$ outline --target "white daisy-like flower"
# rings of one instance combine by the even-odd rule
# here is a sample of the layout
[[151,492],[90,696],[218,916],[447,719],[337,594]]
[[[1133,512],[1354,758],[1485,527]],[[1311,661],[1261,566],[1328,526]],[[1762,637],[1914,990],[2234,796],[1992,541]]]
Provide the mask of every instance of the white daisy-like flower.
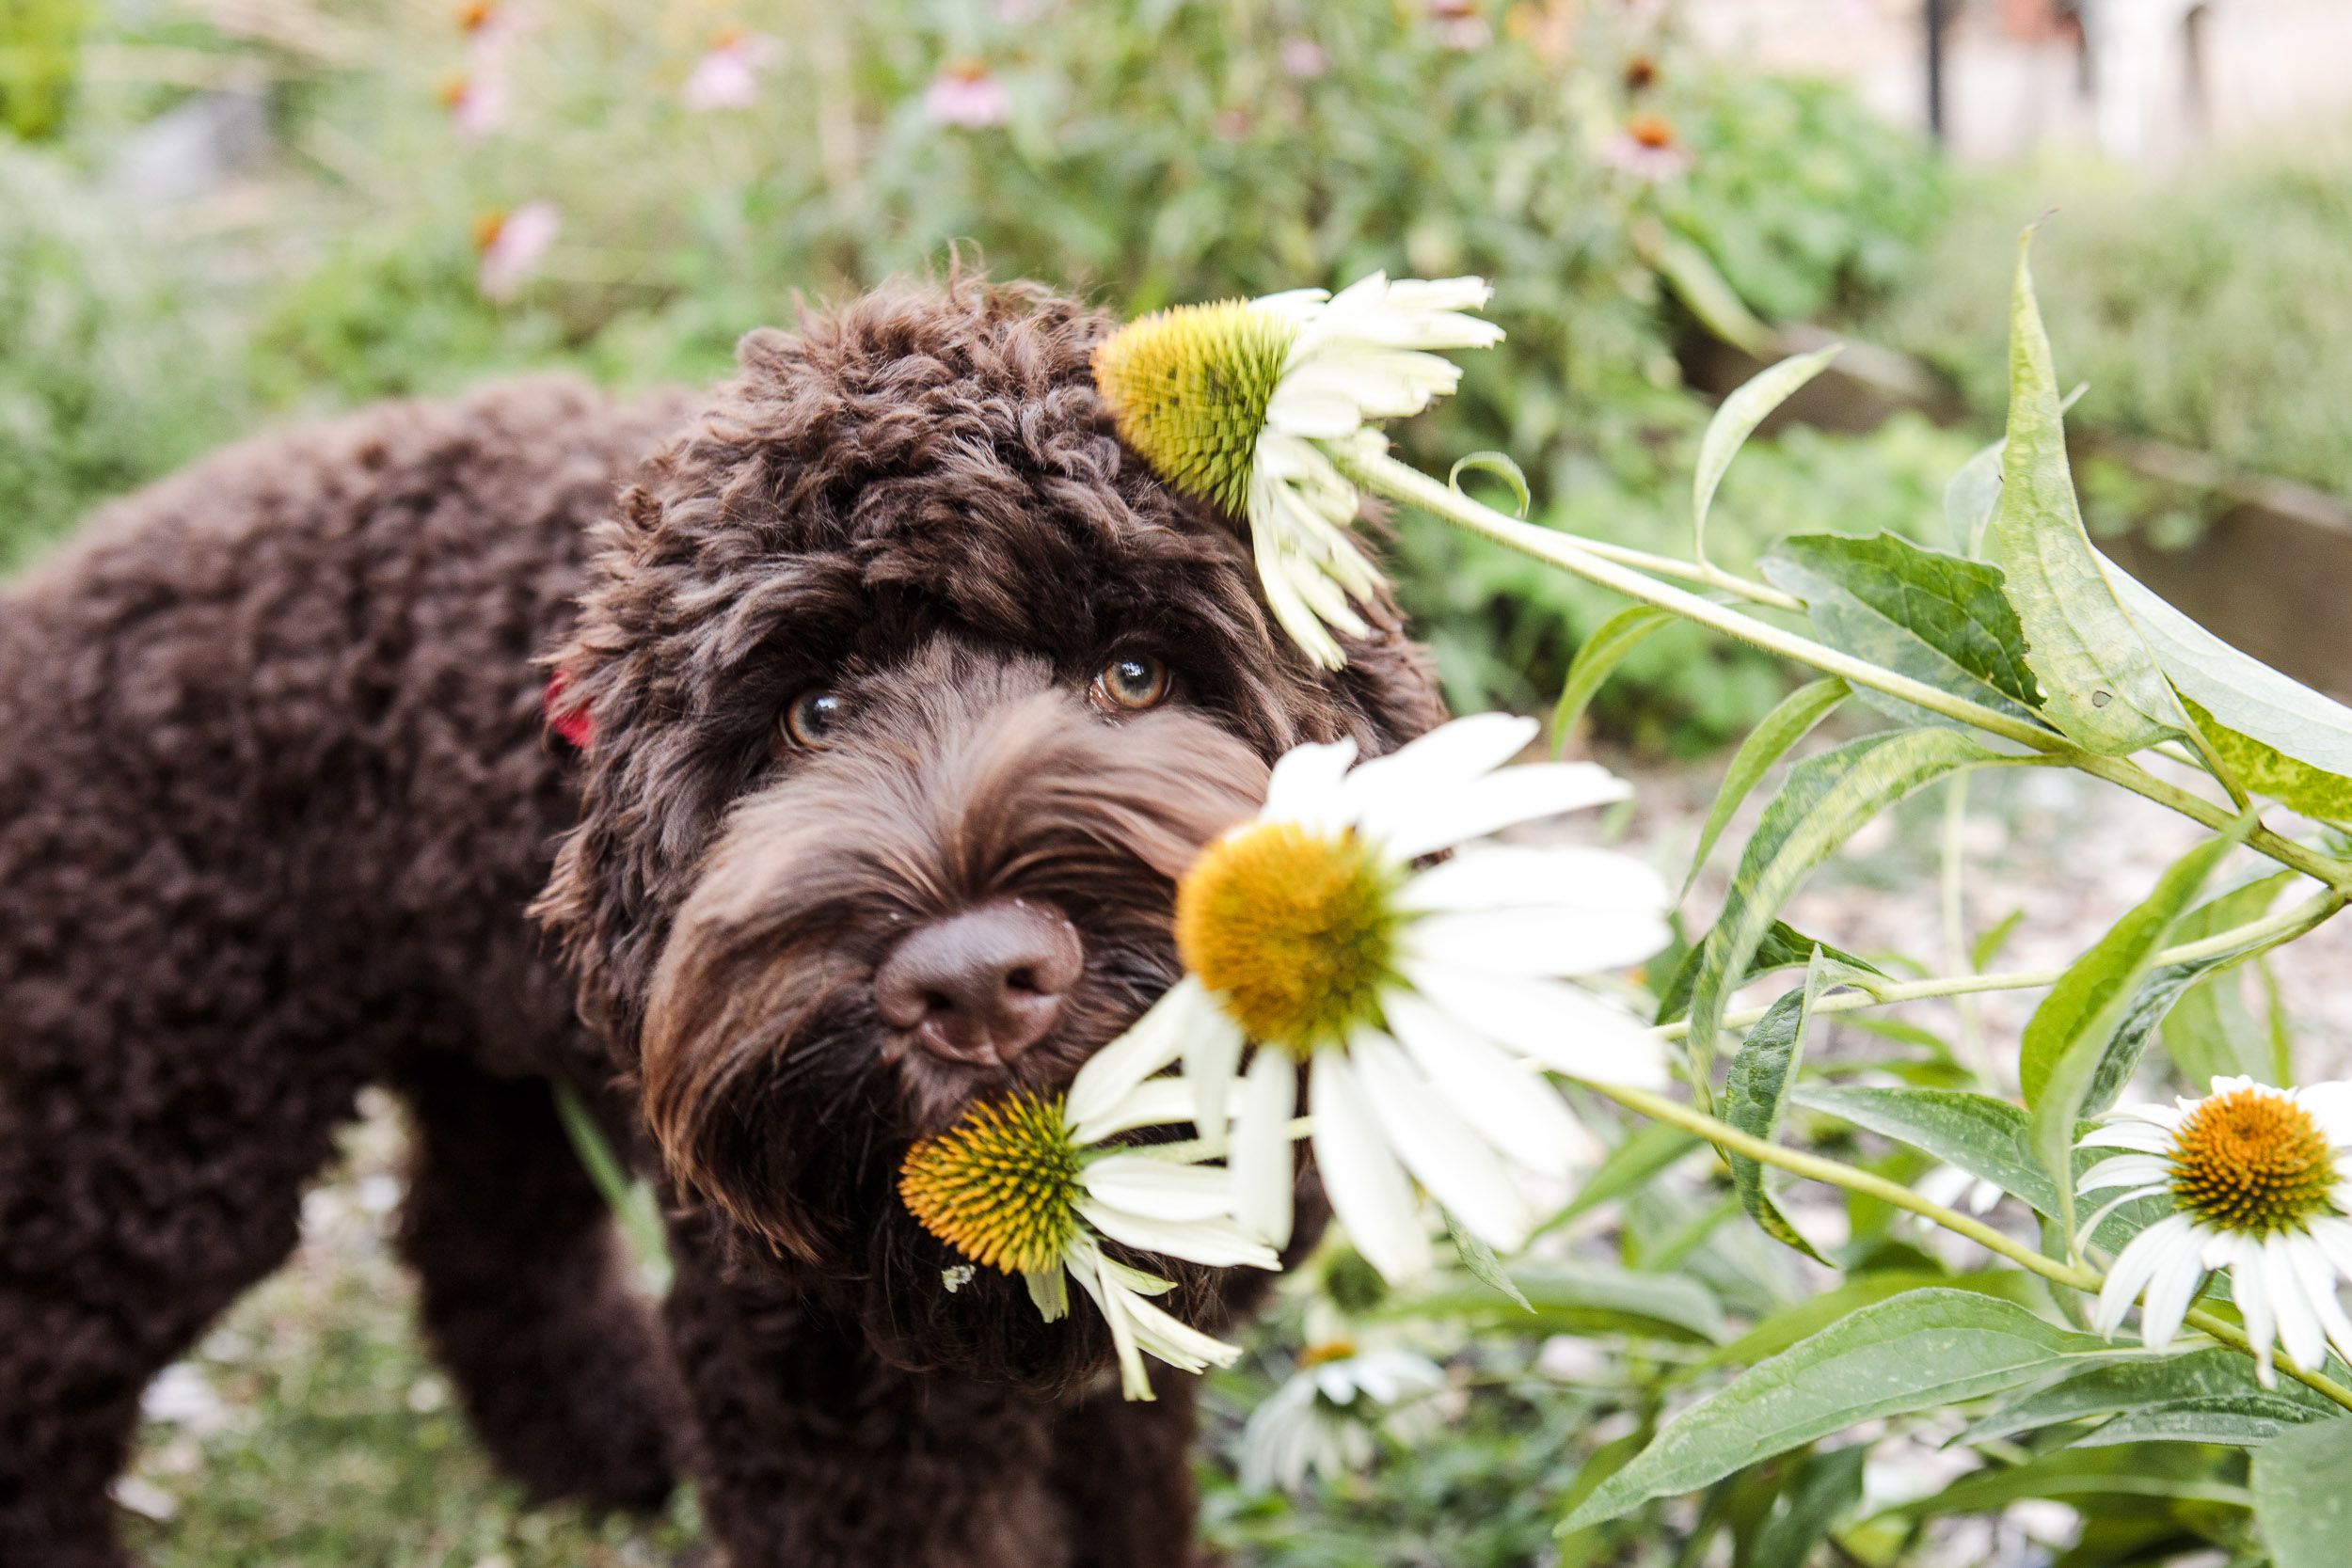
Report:
[[1458,385],[1460,368],[1436,351],[1492,345],[1503,337],[1500,327],[1466,313],[1485,304],[1492,291],[1482,278],[1391,280],[1378,272],[1332,295],[1319,289],[1168,309],[1136,320],[1098,347],[1094,377],[1124,438],[1173,489],[1210,499],[1248,524],[1262,585],[1278,624],[1319,664],[1336,670],[1345,659],[1332,630],[1361,637],[1368,627],[1350,601],[1370,602],[1381,579],[1349,531],[1358,509],[1358,494],[1318,444],[1354,440],[1369,421],[1414,415]]
[[1232,1190],[1225,1172],[1186,1158],[1106,1143],[1107,1139],[1139,1127],[1188,1120],[1193,1101],[1176,1080],[1132,1083],[1106,1100],[1096,1092],[1093,1062],[1074,1079],[1072,1092],[1102,1106],[1090,1126],[1081,1130],[1069,1115],[1064,1098],[1018,1093],[975,1105],[951,1131],[915,1144],[901,1165],[900,1196],[918,1222],[977,1266],[1023,1275],[1041,1317],[1055,1322],[1068,1313],[1068,1280],[1074,1278],[1101,1310],[1111,1331],[1127,1399],[1152,1400],[1145,1354],[1189,1371],[1231,1364],[1240,1352],[1168,1314],[1150,1299],[1173,1288],[1172,1282],[1107,1257],[1102,1240],[1211,1266],[1278,1267],[1275,1252],[1231,1215]]
[[[1095,1057],[1093,1093],[1073,1089],[1070,1115],[1083,1131],[1108,1117],[1115,1100],[1181,1055],[1204,1140],[1214,1148],[1230,1129],[1234,1215],[1279,1247],[1292,1231],[1291,1124],[1302,1066],[1308,1080],[1312,1144],[1325,1189],[1359,1251],[1391,1282],[1411,1278],[1431,1262],[1415,1180],[1481,1241],[1506,1251],[1523,1245],[1539,1216],[1530,1177],[1560,1180],[1596,1146],[1540,1069],[1588,1080],[1661,1087],[1666,1077],[1664,1047],[1638,1020],[1569,978],[1635,963],[1665,944],[1670,892],[1655,870],[1621,853],[1581,847],[1520,847],[1477,842],[1511,825],[1625,798],[1629,786],[1591,763],[1502,767],[1535,735],[1534,721],[1491,714],[1453,721],[1386,757],[1356,765],[1352,743],[1302,745],[1277,763],[1263,811],[1207,847],[1179,883],[1176,942],[1188,973],[1132,1030]],[[1247,1041],[1260,1046],[1243,1080],[1232,1081]],[[1417,860],[1451,848],[1451,860],[1422,869]]]
[[1374,1457],[1375,1433],[1384,1430],[1405,1442],[1414,1442],[1435,1426],[1439,1415],[1429,1401],[1447,1386],[1443,1368],[1423,1354],[1398,1347],[1359,1347],[1353,1340],[1340,1339],[1311,1345],[1301,1355],[1297,1370],[1252,1411],[1240,1439],[1241,1483],[1251,1491],[1299,1490],[1311,1476],[1342,1474],[1365,1468]]
[[2111,1336],[2144,1290],[2141,1338],[2153,1350],[2169,1346],[2210,1272],[2226,1268],[2264,1386],[2275,1385],[2274,1340],[2302,1368],[2317,1369],[2329,1343],[2352,1359],[2352,1323],[2338,1298],[2339,1281],[2352,1275],[2352,1083],[2331,1083],[2302,1089],[2272,1087],[2245,1077],[2219,1077],[2208,1097],[2125,1107],[2106,1115],[2081,1146],[2123,1150],[2091,1167],[2083,1178],[2082,1193],[2116,1193],[2082,1227],[2086,1238],[2116,1209],[2137,1199],[2169,1196],[2174,1211],[2130,1240],[2110,1268],[2097,1305],[2095,1325]]

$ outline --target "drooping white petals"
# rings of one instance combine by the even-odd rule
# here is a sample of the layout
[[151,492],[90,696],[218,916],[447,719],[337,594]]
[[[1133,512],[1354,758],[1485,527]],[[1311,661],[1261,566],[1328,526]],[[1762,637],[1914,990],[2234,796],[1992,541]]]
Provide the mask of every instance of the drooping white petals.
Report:
[[[2171,1215],[2144,1229],[2127,1244],[2106,1275],[2094,1316],[2094,1326],[2102,1333],[2111,1335],[2121,1324],[2129,1308],[2167,1261],[2182,1256],[2184,1249],[2193,1264],[2195,1256],[2192,1222],[2185,1215]],[[2154,1338],[2152,1326],[2143,1324],[2143,1335],[2154,1348],[2163,1348]]]
[[1578,1121],[1557,1091],[1523,1060],[1514,1058],[1420,996],[1401,991],[1387,998],[1386,1012],[1397,1037],[1419,1064],[1437,1093],[1518,1164],[1553,1179],[1565,1179],[1578,1164],[1597,1162],[1602,1152],[1597,1139]]
[[1408,961],[1404,965],[1405,978],[1431,1001],[1483,1035],[1573,1078],[1648,1088],[1662,1087],[1668,1079],[1663,1043],[1630,1015],[1579,988],[1559,980],[1468,974],[1435,964]]
[[1393,1039],[1368,1029],[1350,1041],[1348,1053],[1379,1131],[1407,1170],[1466,1227],[1490,1246],[1512,1252],[1524,1245],[1536,1216],[1491,1143],[1439,1097]]
[[1327,832],[1345,825],[1340,784],[1357,757],[1357,744],[1350,738],[1334,742],[1301,744],[1283,753],[1271,769],[1265,800],[1257,820],[1292,822]]
[[1121,1036],[1097,1052],[1073,1079],[1065,1110],[1081,1144],[1101,1141],[1127,1108],[1121,1102],[1140,1084],[1176,1060],[1205,1019],[1219,1017],[1198,982],[1189,978],[1178,981]]
[[1404,1283],[1427,1271],[1432,1258],[1413,1190],[1404,1169],[1389,1147],[1345,1051],[1327,1046],[1316,1053],[1312,1065],[1312,1143],[1319,1169],[1335,1210],[1361,1255],[1391,1284]]
[[1260,1049],[1253,1060],[1239,1094],[1228,1158],[1233,1214],[1244,1227],[1278,1249],[1287,1244],[1293,1231],[1295,1178],[1290,1124],[1295,1107],[1297,1067],[1291,1057],[1279,1050]]

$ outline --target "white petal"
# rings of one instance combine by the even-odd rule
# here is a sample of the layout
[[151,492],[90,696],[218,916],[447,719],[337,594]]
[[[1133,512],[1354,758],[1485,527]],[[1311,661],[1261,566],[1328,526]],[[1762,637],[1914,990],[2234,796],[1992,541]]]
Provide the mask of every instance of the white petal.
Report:
[[2331,1081],[2311,1085],[2300,1092],[2300,1102],[2319,1123],[2333,1146],[2341,1147],[2352,1143],[2352,1082]]
[[1183,1055],[1183,1076],[1194,1088],[1191,1117],[1198,1133],[1211,1155],[1222,1155],[1228,1130],[1227,1103],[1244,1047],[1244,1037],[1240,1026],[1217,1009],[1214,1018],[1205,1018],[1189,1033]]
[[1380,804],[1376,815],[1368,810],[1360,816],[1368,833],[1381,841],[1393,856],[1411,859],[1516,825],[1628,798],[1631,787],[1593,763],[1534,763],[1501,769],[1445,794]]
[[[2338,1275],[2328,1254],[2315,1236],[2308,1233],[2296,1237],[2288,1254],[2305,1295],[2320,1318],[2326,1337],[2347,1360],[2352,1360],[2352,1317],[2347,1317],[2338,1298]],[[2316,1362],[2305,1362],[2306,1370],[2316,1370]]]
[[2114,1148],[2152,1154],[2169,1154],[2174,1143],[2174,1134],[2169,1131],[2140,1122],[2125,1122],[2095,1129],[2078,1141],[2077,1148]]
[[1198,1113],[1198,1097],[1195,1085],[1173,1075],[1150,1078],[1131,1089],[1103,1116],[1079,1126],[1073,1135],[1083,1147],[1102,1143],[1115,1134],[1142,1127],[1195,1123]]
[[2134,1237],[2107,1272],[2093,1318],[2094,1326],[2102,1334],[2112,1336],[2131,1307],[2167,1256],[2169,1245],[2189,1226],[2185,1216],[2173,1215],[2156,1223]]
[[1619,851],[1578,846],[1551,847],[1481,844],[1464,847],[1448,862],[1416,872],[1398,893],[1398,907],[1420,911],[1474,911],[1528,907],[1621,911],[1663,912],[1675,902],[1664,877],[1644,862]]
[[1343,787],[1348,820],[1355,821],[1393,809],[1400,803],[1445,796],[1510,761],[1532,742],[1541,727],[1532,719],[1492,712],[1451,720],[1387,755],[1367,761],[1349,775]]
[[1029,1295],[1042,1321],[1049,1323],[1058,1322],[1068,1315],[1069,1300],[1066,1276],[1061,1268],[1057,1266],[1050,1269],[1025,1273],[1024,1276]]
[[1343,825],[1341,782],[1357,756],[1357,744],[1350,738],[1332,742],[1301,744],[1285,752],[1274,765],[1259,821],[1293,822],[1326,831]]
[[2290,1252],[2300,1237],[2275,1233],[2265,1240],[2262,1248],[2264,1276],[2277,1318],[2280,1338],[2289,1357],[2301,1369],[2316,1369],[2325,1357],[2325,1334],[2316,1310],[2306,1298],[2301,1277]]
[[1289,1126],[1295,1105],[1297,1066],[1285,1052],[1263,1047],[1255,1054],[1237,1101],[1229,1162],[1232,1212],[1243,1226],[1279,1248],[1287,1244],[1293,1232],[1295,1164]]
[[1433,914],[1412,923],[1403,934],[1404,950],[1428,963],[1492,974],[1564,977],[1626,967],[1650,958],[1666,945],[1672,934],[1662,915],[1647,911],[1521,910]]
[[2249,1236],[2236,1237],[2231,1274],[2231,1294],[2242,1316],[2248,1338],[2254,1348],[2258,1381],[2265,1389],[2277,1386],[2273,1354],[2278,1313],[2270,1293],[2261,1243]]
[[1438,966],[1407,962],[1401,966],[1406,978],[1433,1003],[1482,1035],[1571,1077],[1649,1088],[1663,1087],[1667,1081],[1665,1045],[1630,1015],[1564,981],[1471,974]]
[[2172,1162],[2160,1157],[2135,1153],[2107,1158],[2090,1166],[2082,1178],[2079,1191],[2084,1194],[2127,1186],[2139,1186],[2153,1182],[2169,1182],[2173,1173]]
[[1131,1401],[1152,1401],[1155,1398],[1136,1343],[1134,1326],[1124,1308],[1128,1298],[1102,1276],[1104,1259],[1089,1242],[1073,1244],[1066,1260],[1070,1272],[1097,1306],[1110,1330],[1120,1372],[1123,1397]]
[[1089,1131],[1097,1122],[1112,1119],[1120,1101],[1139,1084],[1175,1060],[1184,1047],[1185,1030],[1207,998],[1199,982],[1187,976],[1172,987],[1126,1031],[1089,1058],[1073,1080],[1065,1112],[1082,1142],[1094,1142],[1099,1135]]
[[2158,1351],[2169,1347],[2178,1333],[2184,1317],[2203,1285],[2205,1272],[2200,1260],[2201,1239],[2195,1225],[2185,1223],[2182,1230],[2165,1243],[2165,1254],[2158,1260],[2142,1312],[2142,1341]]
[[1077,1206],[1078,1213],[1104,1236],[1142,1251],[1189,1260],[1212,1267],[1252,1267],[1275,1270],[1279,1262],[1273,1251],[1233,1221],[1217,1219],[1192,1221],[1155,1219],[1128,1211],[1081,1199]]
[[1080,1173],[1079,1185],[1097,1202],[1146,1218],[1173,1221],[1194,1221],[1229,1217],[1230,1188],[1222,1171],[1211,1166],[1183,1164],[1144,1153],[1116,1153],[1089,1161]]
[[1368,1028],[1356,1033],[1348,1051],[1379,1128],[1406,1168],[1470,1232],[1499,1251],[1516,1251],[1525,1244],[1536,1216],[1484,1132],[1455,1113],[1419,1073],[1394,1040]]
[[1391,1284],[1405,1283],[1428,1270],[1431,1253],[1411,1186],[1401,1165],[1382,1140],[1368,1101],[1343,1050],[1326,1047],[1314,1055],[1311,1076],[1312,1141],[1319,1169],[1336,1214],[1365,1259]]
[[2126,1205],[2143,1198],[2160,1196],[2169,1192],[2169,1182],[2129,1188],[2106,1201],[2087,1218],[2081,1220],[2076,1232],[2077,1247],[2087,1246],[2108,1217]]
[[1602,1155],[1596,1139],[1575,1117],[1555,1089],[1536,1072],[1417,995],[1400,991],[1383,999],[1387,1020],[1435,1086],[1437,1092],[1487,1132],[1502,1152],[1525,1167],[1557,1179],[1567,1177],[1578,1164],[1593,1163]]
[[1141,1295],[1130,1297],[1125,1306],[1136,1325],[1139,1342],[1156,1355],[1189,1371],[1198,1371],[1204,1366],[1229,1366],[1241,1355],[1240,1347],[1221,1341],[1184,1323]]
[[2338,1274],[2352,1278],[2352,1223],[2337,1216],[2324,1216],[2308,1222],[2308,1229]]

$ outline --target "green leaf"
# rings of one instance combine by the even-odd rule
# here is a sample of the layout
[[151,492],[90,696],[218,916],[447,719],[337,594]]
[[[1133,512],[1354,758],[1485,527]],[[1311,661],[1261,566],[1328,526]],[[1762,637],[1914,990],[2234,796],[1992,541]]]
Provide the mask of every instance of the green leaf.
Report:
[[2024,920],[2026,910],[2021,907],[2013,910],[1978,938],[1971,950],[1970,958],[1972,969],[1979,974],[1986,973],[2005,948],[2008,942]]
[[1382,1319],[1459,1319],[1517,1332],[1589,1335],[1609,1334],[1711,1345],[1724,1338],[1726,1327],[1721,1305],[1708,1289],[1688,1275],[1641,1273],[1566,1263],[1522,1264],[1508,1270],[1521,1306],[1500,1297],[1486,1283],[1445,1283],[1370,1314]]
[[2107,577],[2160,666],[2183,694],[2203,707],[2233,730],[2331,777],[2352,777],[2352,709],[2309,688],[2227,643],[2103,558]]
[[1971,1291],[2026,1304],[2042,1299],[2042,1287],[2034,1277],[2013,1269],[2000,1267],[1960,1275],[1912,1269],[1890,1270],[1851,1276],[1844,1283],[1771,1313],[1740,1338],[1714,1350],[1690,1369],[1693,1371],[1751,1364],[1776,1354],[1865,1307],[1899,1295],[1931,1287]]
[[2243,838],[2254,820],[2249,814],[2229,832],[2195,847],[2166,871],[2150,897],[2128,912],[2064,973],[2029,1020],[2025,1032],[2020,1069],[2026,1098],[2031,1109],[2031,1138],[2036,1157],[2060,1188],[2060,1220],[2069,1238],[2074,1227],[2072,1155],[2077,1118],[2090,1098],[2107,1054],[2137,1001],[2140,982],[2153,966],[2153,958],[2220,859]]
[[1448,487],[1457,495],[1462,494],[1459,482],[1465,468],[1491,473],[1502,479],[1516,499],[1518,517],[1526,518],[1532,504],[1532,495],[1528,482],[1519,465],[1507,453],[1498,451],[1480,451],[1458,459],[1448,472]]
[[[1734,1129],[1775,1142],[1800,1069],[1806,1026],[1828,973],[1818,947],[1808,964],[1804,986],[1781,996],[1748,1033],[1729,1069],[1718,1114]],[[1782,1212],[1764,1187],[1764,1165],[1751,1157],[1727,1148],[1724,1150],[1742,1209],[1769,1235],[1819,1262],[1826,1260]]]
[[[1776,919],[1769,927],[1751,957],[1741,985],[1776,971],[1807,965],[1817,950],[1852,973],[1848,982],[1869,990],[1868,977],[1888,978],[1869,961],[1809,936]],[[1655,1022],[1665,1023],[1677,1021],[1687,1014],[1701,962],[1699,948],[1688,949],[1661,996]]]
[[2249,1433],[2259,1423],[2269,1423],[2258,1437],[2188,1437],[2185,1422],[2142,1421],[2118,1432],[2106,1427],[2083,1440],[2107,1444],[2153,1435],[2173,1440],[2246,1442],[2264,1440],[2288,1426],[2326,1418],[2334,1405],[2287,1379],[2275,1393],[2260,1388],[2249,1358],[2232,1349],[2207,1347],[2178,1354],[2131,1356],[2074,1372],[2006,1404],[1967,1430],[1955,1441],[1973,1445],[2064,1423],[2138,1413],[2151,1417],[2202,1418],[2217,1424],[2242,1423]]
[[1694,475],[1692,501],[1694,557],[1702,563],[1707,562],[1706,528],[1712,500],[1725,472],[1744,442],[1766,417],[1819,373],[1842,349],[1843,344],[1834,344],[1812,353],[1791,356],[1770,366],[1730,393],[1717,408],[1702,439]]
[[1659,246],[1653,264],[1674,293],[1708,330],[1722,341],[1759,356],[1771,350],[1772,331],[1752,312],[1722,275],[1705,250],[1681,234],[1669,234]]
[[1751,1568],[1804,1568],[1832,1528],[1859,1503],[1863,1495],[1864,1465],[1870,1449],[1869,1443],[1857,1443],[1807,1458],[1792,1484],[1786,1489],[1787,1508],[1770,1519],[1757,1534],[1750,1560]]
[[[2163,1020],[2160,1030],[2166,1049],[2183,1077],[2201,1091],[2214,1077],[2242,1073],[2267,1081],[2273,1076],[2268,1045],[2261,1035],[2232,969],[2209,972],[2187,990]],[[2174,928],[2175,942],[2198,942],[2265,915],[2283,886],[2296,879],[2294,872],[2279,872],[2223,894],[2187,913]]]
[[2180,1451],[2164,1457],[2152,1450],[2063,1449],[2011,1466],[1986,1468],[1963,1477],[1932,1497],[1899,1506],[1893,1513],[1913,1516],[1987,1513],[2027,1498],[2142,1498],[2248,1507],[2251,1500],[2245,1489],[2214,1478],[2204,1456]]
[[1692,1082],[1703,1090],[1710,1082],[1716,1041],[1729,996],[1748,973],[1750,960],[1774,923],[1777,911],[1806,876],[1868,818],[1922,786],[1963,768],[2034,761],[1994,753],[1962,731],[1938,726],[1868,736],[1798,763],[1765,811],[1732,879],[1723,911],[1700,945],[1691,999],[1688,1048],[1693,1067]]
[[1662,1123],[1645,1122],[1614,1147],[1578,1191],[1571,1202],[1542,1228],[1549,1229],[1604,1204],[1632,1195],[1646,1186],[1652,1178],[1705,1146],[1696,1136]]
[[2002,486],[2002,467],[2006,442],[1998,439],[1979,450],[1954,473],[1944,493],[1944,513],[1950,547],[1973,557],[1980,552],[1982,536],[1997,505]]
[[2060,1209],[2059,1192],[2033,1154],[2026,1111],[2008,1101],[1958,1089],[1808,1085],[1795,1092],[1797,1103],[1923,1150],[1978,1179],[1992,1181],[2045,1215]]
[[[2034,676],[2026,665],[2023,629],[2002,589],[2002,574],[1992,565],[1921,547],[1889,532],[1863,538],[1820,533],[1783,539],[1761,562],[1768,580],[1804,600],[1818,635],[1832,647],[2015,718],[2040,722]],[[1958,722],[1867,688],[1860,698],[1904,722]]]
[[2281,1436],[2255,1451],[2250,1481],[2259,1531],[2272,1557],[2275,1568],[2342,1568],[2352,1535],[2352,1418],[2339,1417]]
[[2332,822],[2352,822],[2352,778],[2319,768],[2282,752],[2261,740],[2225,725],[2194,698],[2183,696],[2184,705],[2230,777],[2248,791],[2276,800],[2306,816]]
[[2035,301],[2027,258],[2032,230],[2021,236],[2012,308],[2010,405],[2003,489],[1990,530],[2027,643],[2027,662],[2040,680],[2042,716],[2088,750],[2109,755],[2126,754],[2185,730],[2189,721],[2109,583],[2084,531],[2069,469],[2050,348]]
[[2259,1392],[2187,1400],[2127,1411],[2076,1440],[2076,1448],[2095,1448],[2144,1442],[2226,1444],[2252,1449],[2320,1418],[2280,1394]]
[[1931,1289],[1912,1292],[1866,1307],[1756,1366],[1665,1423],[1648,1448],[1595,1492],[1565,1523],[1564,1531],[1613,1517],[1655,1497],[1691,1492],[1749,1465],[1865,1421],[1960,1402],[2011,1389],[2083,1357],[2106,1354],[2103,1339],[2064,1330],[2009,1302],[1957,1290]]
[[1766,772],[1844,701],[1851,689],[1841,677],[1831,676],[1806,683],[1778,703],[1745,738],[1735,754],[1706,819],[1681,891],[1686,896],[1716,843],[1743,801]]
[[1461,1263],[1472,1276],[1532,1314],[1534,1306],[1505,1270],[1490,1245],[1462,1227],[1452,1212],[1439,1207]]
[[1582,641],[1573,658],[1552,721],[1554,752],[1565,748],[1577,720],[1620,663],[1651,635],[1678,620],[1673,612],[1637,604],[1612,615]]

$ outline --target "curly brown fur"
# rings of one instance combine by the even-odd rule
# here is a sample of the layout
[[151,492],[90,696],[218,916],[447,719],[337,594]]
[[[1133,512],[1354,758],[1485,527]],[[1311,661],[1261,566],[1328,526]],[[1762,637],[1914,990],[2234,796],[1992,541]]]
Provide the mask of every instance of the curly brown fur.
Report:
[[[888,292],[742,344],[740,373],[697,413],[675,398],[621,405],[564,381],[510,384],[454,404],[394,404],[232,451],[96,518],[83,539],[0,603],[0,1562],[116,1564],[105,1499],[147,1380],[294,1243],[299,1197],[363,1084],[389,1083],[411,1102],[419,1163],[403,1232],[432,1338],[492,1451],[541,1493],[642,1505],[666,1491],[674,1458],[695,1464],[712,1528],[739,1564],[1176,1564],[1186,1556],[1188,1388],[1166,1378],[1156,1405],[1119,1402],[1098,1328],[1040,1325],[1009,1280],[946,1293],[943,1254],[889,1196],[906,1143],[1010,1083],[1057,1085],[1171,979],[1170,876],[1202,839],[1252,807],[1268,759],[1294,741],[1346,735],[1381,751],[1438,717],[1424,661],[1384,604],[1342,676],[1323,677],[1268,628],[1245,547],[1226,524],[1164,491],[1113,437],[1086,367],[1105,321],[1041,289],[964,284]],[[1059,907],[1084,935],[1085,963],[1049,1034],[1007,1067],[934,1059],[876,1016],[870,978],[903,931],[1002,895]],[[548,1082],[580,1092],[670,1196],[679,1275],[659,1339],[553,1117]],[[1083,695],[1106,658],[1141,650],[1173,666],[1173,695],[1149,715],[1109,719]],[[846,718],[821,752],[778,745],[778,712],[813,685],[839,692]],[[595,736],[583,757],[545,740],[535,658],[560,668]],[[1263,1281],[1186,1271],[1183,1301],[1206,1323],[1244,1306]],[[524,911],[533,898],[565,965],[550,960]]]

